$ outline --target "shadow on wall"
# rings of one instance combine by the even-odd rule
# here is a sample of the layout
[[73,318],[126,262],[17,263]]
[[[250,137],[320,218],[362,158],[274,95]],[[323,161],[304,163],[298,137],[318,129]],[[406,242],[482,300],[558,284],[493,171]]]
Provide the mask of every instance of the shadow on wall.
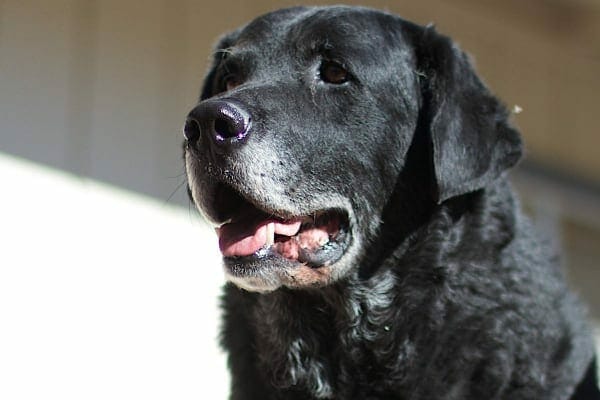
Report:
[[189,23],[180,23],[184,2],[150,2],[143,7],[132,1],[63,1],[59,2],[3,0],[0,4],[0,117],[0,150],[75,173],[121,186],[153,196],[166,201],[174,191],[173,202],[187,204],[185,191],[176,191],[183,181],[180,143],[182,139],[180,130],[187,111],[195,102],[204,59],[187,55],[191,44]]

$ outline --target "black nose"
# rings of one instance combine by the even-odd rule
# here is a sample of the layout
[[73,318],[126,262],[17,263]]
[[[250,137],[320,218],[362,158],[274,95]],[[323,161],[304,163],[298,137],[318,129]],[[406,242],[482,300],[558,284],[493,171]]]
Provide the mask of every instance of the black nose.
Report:
[[190,112],[187,118],[184,128],[184,137],[189,142],[195,142],[199,140],[202,135],[206,135],[209,140],[217,145],[226,145],[243,140],[249,132],[251,121],[249,113],[244,109],[242,105],[230,101],[220,100],[209,100],[201,103]]

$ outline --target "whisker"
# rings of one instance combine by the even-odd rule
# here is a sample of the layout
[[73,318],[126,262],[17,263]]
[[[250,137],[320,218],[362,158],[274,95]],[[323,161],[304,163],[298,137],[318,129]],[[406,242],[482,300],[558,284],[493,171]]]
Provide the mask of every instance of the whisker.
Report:
[[175,176],[168,176],[167,179],[175,179],[180,178],[186,174],[186,172],[184,171],[179,174]]
[[181,188],[181,187],[187,183],[187,180],[184,179],[183,181],[179,183],[166,200],[164,205],[169,204],[169,203],[173,197]]

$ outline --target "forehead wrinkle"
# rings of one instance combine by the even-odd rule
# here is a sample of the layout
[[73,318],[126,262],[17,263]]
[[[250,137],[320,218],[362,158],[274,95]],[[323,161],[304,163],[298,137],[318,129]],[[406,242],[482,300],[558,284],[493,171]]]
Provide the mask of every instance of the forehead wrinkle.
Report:
[[277,42],[281,44],[286,32],[307,14],[313,12],[312,8],[296,7],[295,8],[279,10],[265,15],[254,20],[244,27],[241,31],[236,44],[244,46],[248,44],[261,43],[266,39]]
[[390,43],[387,37],[381,29],[372,28],[379,25],[375,15],[352,12],[345,8],[340,7],[332,10],[317,8],[311,13],[306,15],[287,31],[286,42],[294,45],[300,54],[312,55],[321,54],[333,58],[339,58],[348,62],[355,60],[370,60],[379,49],[385,48]]

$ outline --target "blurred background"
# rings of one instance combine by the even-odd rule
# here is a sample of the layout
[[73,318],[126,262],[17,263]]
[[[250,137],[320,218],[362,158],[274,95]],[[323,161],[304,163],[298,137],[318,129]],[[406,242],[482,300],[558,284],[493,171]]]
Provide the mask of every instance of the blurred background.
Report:
[[[266,11],[303,2],[260,0],[250,2],[183,0],[0,0],[0,223],[0,365],[0,398],[31,398],[35,393],[56,394],[63,398],[126,398],[164,398],[175,386],[181,389],[178,398],[199,398],[207,387],[216,387],[215,398],[223,398],[227,388],[223,356],[216,351],[217,323],[216,294],[222,281],[213,236],[189,207],[182,176],[181,129],[186,113],[195,105],[214,42],[221,34]],[[509,107],[523,110],[513,117],[524,136],[528,149],[526,159],[512,176],[527,209],[541,229],[554,237],[563,250],[569,280],[590,306],[591,317],[600,320],[600,137],[598,133],[600,80],[600,0],[434,0],[366,1],[346,3],[381,8],[422,24],[433,23],[471,54],[481,76]]]

